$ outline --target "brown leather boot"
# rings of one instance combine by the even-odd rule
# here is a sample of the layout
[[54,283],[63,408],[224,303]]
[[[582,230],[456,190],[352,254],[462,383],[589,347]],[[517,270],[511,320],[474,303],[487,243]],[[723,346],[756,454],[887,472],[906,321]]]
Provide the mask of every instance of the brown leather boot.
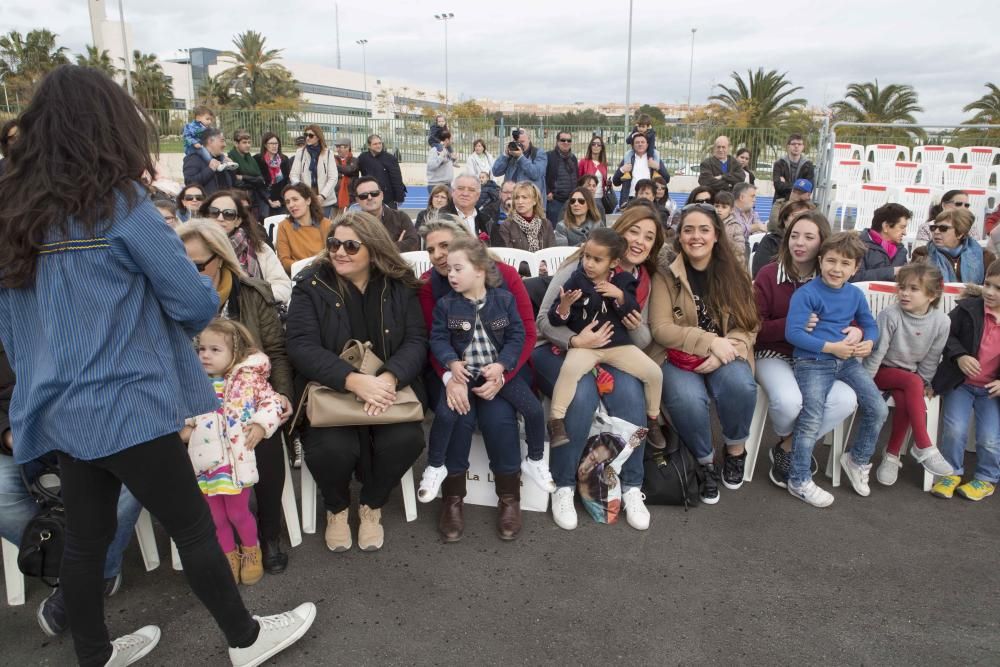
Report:
[[565,428],[565,423],[564,419],[558,418],[548,420],[548,429],[550,444],[552,448],[561,446],[570,442]]
[[514,540],[519,534],[522,527],[522,522],[520,506],[520,476],[517,472],[513,474],[495,474],[495,486],[498,497],[498,513],[497,526],[498,536],[503,540]]
[[465,473],[447,476],[442,484],[442,504],[439,522],[439,531],[443,541],[447,543],[460,541],[464,532],[464,497],[466,493],[466,477]]

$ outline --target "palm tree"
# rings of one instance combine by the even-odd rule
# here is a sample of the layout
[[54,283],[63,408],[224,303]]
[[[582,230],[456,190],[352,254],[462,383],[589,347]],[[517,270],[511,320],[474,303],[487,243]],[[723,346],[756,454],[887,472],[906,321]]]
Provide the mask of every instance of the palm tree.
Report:
[[142,53],[138,50],[134,50],[132,58],[132,83],[134,96],[141,106],[148,110],[170,108],[172,104],[172,90],[171,79],[164,72],[155,55]]
[[109,54],[109,50],[98,51],[96,47],[92,45],[86,45],[86,55],[79,53],[76,57],[76,65],[84,67],[89,67],[105,73],[110,77],[114,78],[122,71],[115,67]]
[[18,31],[11,31],[0,38],[0,75],[18,99],[26,101],[31,95],[34,89],[48,71],[58,66],[69,62],[66,53],[66,47],[57,47],[55,34],[47,29],[29,31],[24,37]]
[[[924,112],[918,101],[918,95],[912,86],[901,84],[890,84],[881,88],[876,78],[874,82],[853,83],[848,86],[845,98],[831,105],[834,121],[881,124],[886,125],[902,123],[918,124],[914,114]],[[849,139],[857,143],[868,144],[879,142],[908,142],[914,139],[924,140],[927,134],[920,128],[901,129],[885,128],[849,128],[838,133],[838,138]]]
[[977,100],[963,107],[963,112],[976,112],[972,118],[965,122],[965,124],[1000,124],[1000,88],[996,85],[992,83],[986,83],[989,92],[981,97]]
[[232,91],[235,101],[240,107],[253,109],[260,105],[272,102],[277,98],[298,97],[299,92],[291,73],[279,62],[282,49],[265,49],[266,38],[260,33],[251,30],[237,35],[232,42],[237,50],[221,52],[220,56],[232,59],[236,63],[216,76],[220,82]]

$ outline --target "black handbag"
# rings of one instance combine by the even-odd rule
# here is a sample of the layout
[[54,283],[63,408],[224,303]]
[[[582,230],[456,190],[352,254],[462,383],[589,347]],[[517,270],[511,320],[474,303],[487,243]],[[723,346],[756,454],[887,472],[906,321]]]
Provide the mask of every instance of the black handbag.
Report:
[[697,506],[699,502],[700,470],[694,458],[687,448],[682,445],[679,437],[669,424],[663,428],[667,443],[666,449],[658,450],[647,445],[644,454],[644,478],[642,489],[647,504],[660,505],[682,505],[686,508]]
[[604,209],[606,214],[612,214],[614,211],[618,203],[616,198],[614,189],[610,187],[605,189],[601,199],[601,203]]
[[40,471],[30,481],[23,466],[21,470],[22,479],[31,496],[40,505],[41,511],[28,522],[22,535],[18,555],[18,566],[22,574],[40,579],[50,586],[57,586],[65,540],[65,511],[59,490],[58,468],[53,464],[43,464]]

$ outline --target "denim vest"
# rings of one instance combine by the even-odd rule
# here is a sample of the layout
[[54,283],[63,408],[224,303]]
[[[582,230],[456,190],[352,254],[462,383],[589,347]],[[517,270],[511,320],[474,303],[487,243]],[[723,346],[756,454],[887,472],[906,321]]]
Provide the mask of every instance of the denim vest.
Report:
[[[466,350],[472,342],[477,313],[475,304],[460,294],[453,292],[440,298],[434,308],[430,345],[433,354],[445,368],[452,362],[463,358]],[[498,353],[497,361],[508,371],[516,366],[525,338],[524,326],[517,311],[514,297],[506,290],[498,288],[488,288],[484,304],[478,312],[483,328]]]

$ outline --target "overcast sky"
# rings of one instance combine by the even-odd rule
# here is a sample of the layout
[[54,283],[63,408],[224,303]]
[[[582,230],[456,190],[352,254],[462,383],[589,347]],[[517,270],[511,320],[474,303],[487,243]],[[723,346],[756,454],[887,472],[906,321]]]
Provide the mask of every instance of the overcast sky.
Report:
[[[692,26],[696,29],[692,102],[703,102],[733,70],[762,67],[786,72],[812,105],[821,106],[841,98],[848,83],[878,78],[879,82],[913,84],[925,111],[919,118],[924,123],[957,123],[969,117],[960,108],[984,94],[987,80],[999,83],[1000,39],[997,32],[1000,4],[994,0],[963,0],[946,5],[928,0],[867,0],[763,2],[677,2],[673,0],[634,0],[632,102],[686,102]],[[444,27],[432,14],[450,10],[457,15],[449,24],[450,86],[452,100],[481,97],[543,103],[624,101],[628,0],[514,0],[495,2],[443,0],[378,0],[374,2],[339,2],[342,68],[361,71],[361,53],[354,40],[367,38],[368,73],[423,86],[444,88]],[[195,45],[228,49],[233,35],[246,29],[260,30],[288,60],[335,65],[334,2],[309,0],[242,0],[238,3],[189,0],[125,0],[126,16],[138,49],[158,53]],[[86,0],[11,0],[0,5],[0,31],[48,27],[75,53],[91,40]]]

